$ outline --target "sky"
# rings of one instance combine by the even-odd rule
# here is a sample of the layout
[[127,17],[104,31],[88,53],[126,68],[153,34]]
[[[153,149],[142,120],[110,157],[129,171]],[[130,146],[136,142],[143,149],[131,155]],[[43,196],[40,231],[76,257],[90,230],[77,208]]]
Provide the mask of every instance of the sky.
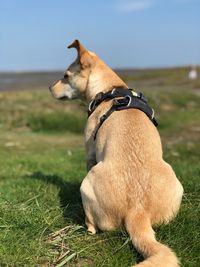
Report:
[[196,64],[200,64],[200,0],[0,0],[0,71],[57,70],[64,70],[76,58],[76,51],[73,49],[67,50],[67,46],[76,38],[88,49],[94,52],[99,56],[110,66],[114,68],[128,68],[169,67]]

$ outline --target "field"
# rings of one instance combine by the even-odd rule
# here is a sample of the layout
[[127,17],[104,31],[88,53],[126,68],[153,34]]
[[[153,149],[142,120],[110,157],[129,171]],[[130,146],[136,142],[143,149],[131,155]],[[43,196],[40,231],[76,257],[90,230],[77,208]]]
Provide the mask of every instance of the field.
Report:
[[[14,74],[14,82],[9,81],[10,74],[0,74],[1,81],[5,82],[0,84],[0,184],[0,266],[18,267],[27,266],[33,266],[108,267],[122,267],[129,266],[141,260],[140,256],[132,246],[127,234],[123,229],[110,233],[99,233],[94,236],[87,235],[84,223],[84,217],[79,190],[80,184],[86,173],[83,134],[87,108],[85,104],[79,101],[61,102],[54,100],[49,93],[47,87],[59,74],[51,73]],[[155,111],[159,124],[158,129],[161,135],[164,152],[164,157],[173,167],[185,190],[181,209],[176,219],[168,225],[156,227],[157,239],[168,245],[177,253],[183,267],[200,267],[200,130],[200,79],[193,81],[187,81],[187,68],[177,68],[175,69],[139,70],[129,70],[119,71],[119,75],[135,90],[144,92]]]

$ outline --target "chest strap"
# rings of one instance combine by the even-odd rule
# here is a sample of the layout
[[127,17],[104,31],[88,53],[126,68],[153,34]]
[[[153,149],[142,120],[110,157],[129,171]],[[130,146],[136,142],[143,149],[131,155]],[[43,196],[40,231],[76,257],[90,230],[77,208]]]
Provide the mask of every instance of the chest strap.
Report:
[[105,93],[101,92],[96,95],[94,99],[90,102],[88,109],[88,117],[90,116],[99,105],[101,103],[104,101],[108,100],[113,99],[113,102],[111,107],[102,117],[101,115],[100,121],[95,131],[94,137],[94,141],[95,139],[99,129],[103,123],[114,111],[118,111],[132,108],[141,110],[142,111],[146,114],[157,128],[158,124],[154,116],[154,111],[148,104],[146,99],[142,93],[137,93],[132,90],[133,89],[128,89],[114,88],[114,89],[110,91]]

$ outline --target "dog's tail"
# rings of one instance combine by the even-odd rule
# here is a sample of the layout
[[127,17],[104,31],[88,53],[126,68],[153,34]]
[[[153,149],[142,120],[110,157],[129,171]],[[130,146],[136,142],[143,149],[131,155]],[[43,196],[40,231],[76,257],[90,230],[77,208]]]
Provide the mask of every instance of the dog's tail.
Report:
[[166,246],[158,242],[155,238],[154,232],[151,225],[149,218],[143,214],[137,215],[129,213],[125,220],[125,225],[126,229],[130,236],[133,244],[138,251],[142,254],[145,259],[144,261],[134,266],[137,267],[179,267],[179,262],[175,254]]

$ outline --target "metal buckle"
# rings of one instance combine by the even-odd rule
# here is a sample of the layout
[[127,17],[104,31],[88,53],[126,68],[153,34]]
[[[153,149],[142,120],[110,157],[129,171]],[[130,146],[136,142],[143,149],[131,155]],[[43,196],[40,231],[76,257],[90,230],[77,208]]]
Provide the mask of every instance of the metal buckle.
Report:
[[[125,106],[129,107],[131,103],[132,99],[131,96],[128,95],[123,98],[117,99],[115,99],[113,101],[113,105],[116,106],[120,107],[121,106]],[[126,100],[124,99],[128,99],[128,103],[127,104],[122,100]]]
[[124,99],[125,98],[121,98],[119,99],[113,99],[113,105],[117,107],[124,106],[125,105],[123,101]]
[[113,95],[116,89],[117,88],[113,88],[111,92],[111,95]]
[[92,110],[92,107],[97,104],[98,104],[98,103],[103,97],[104,93],[102,92],[101,92],[97,94],[93,100],[89,103],[88,109],[91,113]]
[[152,112],[151,119],[153,119],[155,114],[154,109],[152,109]]
[[92,110],[92,106],[94,102],[94,100],[92,100],[89,104],[88,109],[90,113]]
[[127,98],[129,101],[127,105],[127,107],[129,107],[131,103],[132,99],[131,96],[128,95],[124,98]]

